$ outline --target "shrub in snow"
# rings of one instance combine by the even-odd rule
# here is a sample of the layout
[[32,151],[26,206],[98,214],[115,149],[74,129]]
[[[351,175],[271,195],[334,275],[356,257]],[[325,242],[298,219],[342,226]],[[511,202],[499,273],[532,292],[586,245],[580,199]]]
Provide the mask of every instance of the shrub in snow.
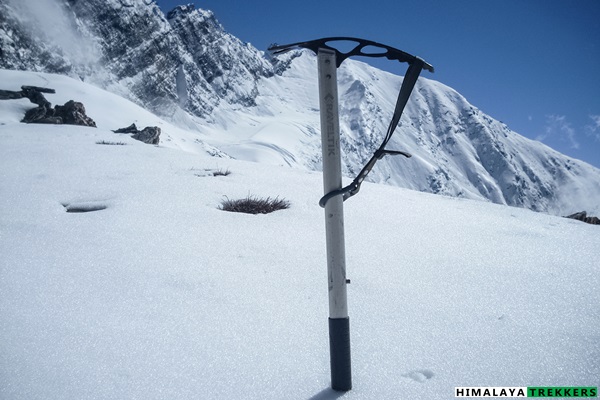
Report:
[[215,177],[220,176],[227,176],[231,174],[231,171],[228,169],[222,170],[224,169],[201,169],[191,168],[191,171],[199,171],[194,174],[195,176],[200,177],[204,177],[211,176]]
[[290,207],[290,202],[284,199],[266,197],[268,198],[259,198],[248,195],[248,197],[242,199],[232,200],[226,197],[218,208],[225,211],[255,214],[267,214],[274,211],[286,209]]
[[228,169],[225,170],[219,169],[217,170],[212,171],[214,177],[215,176],[227,176],[231,174],[231,171]]
[[126,145],[126,143],[122,142],[105,141],[103,140],[101,141],[97,141],[96,144],[105,145]]

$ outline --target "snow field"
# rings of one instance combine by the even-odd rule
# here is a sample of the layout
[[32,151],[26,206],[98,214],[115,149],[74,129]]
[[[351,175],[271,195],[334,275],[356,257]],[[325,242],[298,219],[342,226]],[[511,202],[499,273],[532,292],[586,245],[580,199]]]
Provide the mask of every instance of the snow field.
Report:
[[[203,155],[202,144],[194,144],[194,133],[180,131],[128,102],[94,101],[100,93],[85,103],[90,115],[115,119],[110,125],[98,117],[99,129],[65,126],[25,125],[17,122],[26,103],[0,102],[0,314],[0,398],[7,399],[295,399],[454,398],[454,386],[600,386],[600,279],[597,260],[600,236],[596,227],[576,221],[488,203],[432,195],[365,182],[360,193],[345,203],[346,239],[354,389],[343,396],[330,392],[327,326],[327,292],[323,214],[317,203],[323,189],[319,173]],[[236,198],[250,195],[286,198],[292,208],[267,215],[225,213],[217,208],[224,196]],[[140,127],[160,123],[171,141],[159,146],[149,146],[109,131],[130,124],[133,118]],[[90,87],[53,77],[47,84],[61,93],[77,89],[84,98]],[[65,205],[106,206],[105,210],[83,213],[66,213]],[[204,170],[230,169],[230,176],[196,176]],[[121,141],[124,146],[98,145],[97,141]],[[179,151],[179,144],[194,152]]]

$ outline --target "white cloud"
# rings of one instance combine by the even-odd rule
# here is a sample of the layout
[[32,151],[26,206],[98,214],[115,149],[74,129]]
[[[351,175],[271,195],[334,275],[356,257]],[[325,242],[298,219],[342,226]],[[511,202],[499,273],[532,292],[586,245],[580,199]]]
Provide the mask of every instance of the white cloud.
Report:
[[578,149],[580,146],[577,140],[575,131],[564,115],[546,115],[546,126],[543,134],[537,135],[536,140],[543,141],[549,138],[557,138],[568,143],[571,148]]
[[587,135],[592,137],[599,141],[600,141],[600,115],[589,115],[589,116],[592,121],[591,123],[585,126],[585,131]]

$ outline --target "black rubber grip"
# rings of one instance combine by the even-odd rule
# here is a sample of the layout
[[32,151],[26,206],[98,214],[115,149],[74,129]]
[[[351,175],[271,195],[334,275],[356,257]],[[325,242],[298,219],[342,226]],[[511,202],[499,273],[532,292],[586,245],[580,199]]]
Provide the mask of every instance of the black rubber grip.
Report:
[[349,318],[329,318],[330,357],[331,371],[331,386],[333,390],[340,391],[348,391],[352,389],[351,368],[350,333],[349,332]]

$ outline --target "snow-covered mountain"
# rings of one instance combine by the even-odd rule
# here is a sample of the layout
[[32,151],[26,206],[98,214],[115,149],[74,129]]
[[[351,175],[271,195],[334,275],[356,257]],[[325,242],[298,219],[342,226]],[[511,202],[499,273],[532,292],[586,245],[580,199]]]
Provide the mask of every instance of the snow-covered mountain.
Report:
[[181,6],[169,13],[168,19],[152,1],[130,0],[83,1],[71,0],[62,1],[54,0],[1,0],[0,5],[0,44],[2,48],[0,66],[4,68],[62,73],[88,81],[128,97],[152,111],[165,115],[173,115],[180,106],[193,115],[205,117],[224,99],[246,105],[252,105],[256,90],[253,83],[258,75],[271,75],[270,63],[263,59],[259,52],[223,30],[210,11],[194,10],[193,6]]
[[[209,11],[180,6],[165,16],[151,0],[43,0],[0,0],[0,68],[54,72],[82,79],[130,99],[176,124],[194,132],[195,140],[235,158],[318,170],[321,165],[315,56],[307,52],[295,52],[274,60],[226,32]],[[593,213],[600,211],[600,170],[580,161],[571,159],[539,143],[524,138],[479,110],[454,90],[421,76],[389,147],[409,151],[415,156],[410,159],[388,157],[380,161],[370,175],[371,180],[428,192],[489,201],[558,214],[564,214],[585,209]],[[356,60],[346,60],[338,72],[344,172],[349,177],[355,175],[378,146],[391,116],[401,79]],[[49,14],[57,16],[50,23],[43,22]]]
[[[597,210],[600,203],[600,171],[586,163],[568,158],[541,143],[527,139],[480,111],[454,90],[438,82],[420,77],[396,132],[387,147],[391,149],[405,150],[414,155],[411,159],[389,156],[378,162],[370,176],[373,181],[382,182],[422,191],[475,199],[486,199],[494,202],[559,214],[575,209]],[[316,59],[311,53],[303,53],[279,76],[261,80],[257,107],[219,113],[222,119],[206,126],[214,130],[215,139],[224,129],[229,134],[219,142],[209,141],[236,158],[248,158],[267,147],[280,157],[263,158],[280,164],[299,165],[312,169],[320,169],[320,148],[318,99],[316,95]],[[380,144],[392,115],[401,78],[358,61],[346,60],[338,72],[344,171],[347,176],[355,176]]]

